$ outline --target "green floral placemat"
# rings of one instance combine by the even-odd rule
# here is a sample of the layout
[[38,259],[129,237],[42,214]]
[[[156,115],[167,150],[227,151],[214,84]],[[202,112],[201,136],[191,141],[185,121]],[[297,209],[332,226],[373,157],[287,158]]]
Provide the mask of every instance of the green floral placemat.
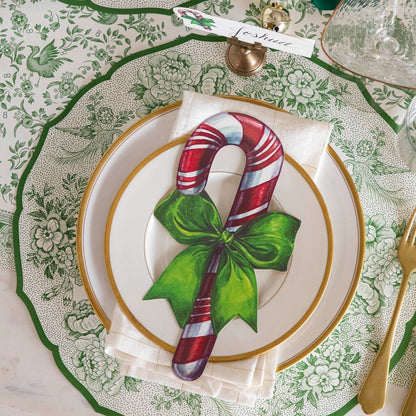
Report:
[[[62,113],[46,124],[33,157],[19,184],[14,229],[15,254],[18,277],[18,293],[27,305],[42,341],[52,352],[61,371],[85,396],[96,410],[105,414],[274,415],[305,415],[344,414],[356,404],[356,395],[384,334],[401,278],[401,271],[397,259],[397,246],[407,218],[416,200],[415,178],[402,164],[395,147],[397,125],[371,98],[357,79],[343,75],[317,59],[310,60],[277,52],[268,51],[268,63],[259,74],[249,78],[237,77],[224,66],[225,43],[217,37],[191,36],[128,56],[113,66],[109,72],[78,91]],[[256,98],[278,105],[294,114],[333,123],[335,127],[330,142],[352,174],[362,201],[366,224],[366,259],[361,280],[350,308],[338,326],[322,345],[300,362],[277,374],[274,398],[256,402],[255,408],[225,403],[209,398],[122,376],[119,372],[119,363],[103,353],[105,330],[91,308],[81,282],[75,255],[75,227],[80,200],[90,174],[105,150],[117,136],[136,120],[151,111],[180,99],[184,89],[210,94],[234,94]],[[408,346],[415,319],[416,286],[413,278],[397,331],[392,364],[396,365]],[[411,374],[405,374],[406,383],[410,383]]]

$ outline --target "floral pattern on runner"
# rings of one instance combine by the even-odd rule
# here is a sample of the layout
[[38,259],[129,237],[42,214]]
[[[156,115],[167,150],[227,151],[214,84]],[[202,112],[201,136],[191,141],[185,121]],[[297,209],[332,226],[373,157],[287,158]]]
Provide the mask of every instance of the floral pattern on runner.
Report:
[[262,99],[279,107],[286,108],[291,112],[307,118],[320,119],[330,107],[331,97],[335,97],[337,106],[347,105],[338,97],[347,91],[340,88],[329,88],[329,77],[322,79],[316,79],[315,71],[296,64],[296,58],[291,56],[279,62],[278,68],[272,64],[266,64],[264,74],[256,77],[251,77],[244,89],[237,92],[238,95],[245,96],[252,96],[253,98]]
[[105,329],[95,314],[87,299],[80,300],[82,301],[72,303],[72,310],[66,313],[64,320],[64,325],[68,338],[73,340],[77,351],[72,356],[72,361],[78,378],[86,383],[87,387],[91,390],[95,392],[105,391],[109,395],[117,395],[123,387],[129,392],[138,392],[141,381],[130,377],[120,375],[118,362],[104,352]]
[[[371,327],[367,325],[356,328],[351,325],[348,313],[333,333],[324,343],[305,359],[292,366],[288,370],[278,373],[275,396],[271,400],[267,400],[260,408],[260,413],[265,415],[274,414],[292,414],[296,415],[311,414],[313,408],[318,409],[319,403],[322,398],[334,397],[345,388],[357,385],[357,365],[361,360],[361,354],[353,344],[366,345],[370,337]],[[291,413],[287,413],[290,409]]]
[[64,305],[69,305],[73,299],[73,285],[82,286],[82,282],[79,273],[76,258],[75,248],[76,226],[77,215],[81,197],[87,183],[87,178],[68,174],[62,181],[62,187],[66,194],[61,198],[55,198],[53,187],[45,183],[42,189],[38,190],[34,187],[26,193],[28,200],[34,200],[37,208],[28,214],[36,221],[30,232],[32,241],[31,249],[27,256],[27,261],[31,262],[37,267],[42,268],[44,276],[55,284],[44,292],[42,296],[42,300],[50,300],[59,295],[61,296]]
[[370,197],[377,199],[379,203],[395,206],[399,206],[405,204],[405,199],[402,193],[403,189],[398,189],[392,190],[384,188],[380,183],[379,176],[398,174],[408,172],[407,168],[386,163],[382,161],[385,152],[386,140],[386,131],[377,129],[371,129],[366,139],[360,139],[355,145],[350,141],[340,138],[336,139],[333,143],[339,146],[347,157],[343,161],[347,168],[351,168],[353,179],[359,192],[363,191]]
[[135,95],[135,100],[141,102],[136,111],[137,116],[142,117],[150,112],[167,104],[181,99],[183,90],[194,91],[210,95],[215,94],[219,95],[229,94],[233,83],[228,77],[226,68],[222,65],[214,65],[208,62],[202,64],[194,63],[191,56],[187,54],[180,54],[175,51],[169,51],[165,53],[156,55],[148,60],[148,65],[141,67],[137,73],[138,82],[133,84],[133,87],[128,91]]

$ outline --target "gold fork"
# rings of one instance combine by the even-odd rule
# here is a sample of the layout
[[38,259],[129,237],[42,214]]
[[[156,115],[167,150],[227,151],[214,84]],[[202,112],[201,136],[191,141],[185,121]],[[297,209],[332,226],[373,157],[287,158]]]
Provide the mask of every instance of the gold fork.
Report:
[[415,209],[404,233],[402,240],[398,249],[398,256],[403,272],[402,280],[390,322],[386,333],[379,351],[358,396],[358,400],[366,414],[372,414],[384,407],[386,396],[386,389],[392,343],[397,322],[411,273],[416,269],[416,246],[415,242],[416,234],[416,209]]
[[413,380],[412,385],[410,389],[405,402],[401,410],[400,416],[414,416],[416,413],[416,375]]

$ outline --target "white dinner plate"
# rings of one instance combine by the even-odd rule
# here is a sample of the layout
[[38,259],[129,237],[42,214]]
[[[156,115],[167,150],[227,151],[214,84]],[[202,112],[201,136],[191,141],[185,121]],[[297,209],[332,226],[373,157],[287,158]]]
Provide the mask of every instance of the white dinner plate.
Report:
[[[166,299],[142,300],[145,295],[174,257],[187,247],[176,242],[152,214],[156,206],[176,185],[176,177],[179,161],[186,138],[164,146],[138,165],[124,182],[114,201],[108,217],[105,239],[105,259],[110,282],[120,307],[136,328],[162,347],[173,352],[182,332]],[[323,293],[329,277],[333,249],[331,225],[326,207],[317,187],[305,171],[286,154],[282,170],[274,192],[270,209],[286,212],[301,221],[289,267],[285,273],[272,270],[255,270],[259,291],[258,326],[256,334],[242,319],[233,319],[219,334],[211,356],[211,361],[243,359],[262,353],[279,344],[299,329],[316,307]],[[216,205],[224,223],[231,206],[245,166],[245,153],[236,146],[226,146],[216,155],[209,174],[206,190]]]
[[[111,146],[97,166],[88,184],[81,203],[77,226],[77,252],[80,271],[87,294],[97,314],[108,330],[111,324],[111,315],[117,303],[107,276],[104,255],[104,238],[106,222],[113,200],[123,183],[140,159],[144,159],[167,142],[175,121],[180,104],[179,102],[158,110],[145,117],[129,129]],[[332,226],[334,246],[332,267],[327,286],[320,302],[304,325],[279,345],[278,370],[288,367],[305,356],[314,349],[329,335],[346,311],[354,295],[361,271],[365,245],[363,216],[358,196],[351,178],[342,162],[329,145],[323,157],[315,181],[326,203]],[[251,103],[276,108],[262,102],[250,99]]]

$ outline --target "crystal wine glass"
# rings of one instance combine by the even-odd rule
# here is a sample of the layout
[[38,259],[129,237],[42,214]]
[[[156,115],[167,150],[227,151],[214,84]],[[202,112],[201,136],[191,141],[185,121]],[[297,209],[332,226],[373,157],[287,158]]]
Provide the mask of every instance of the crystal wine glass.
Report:
[[329,58],[341,67],[361,76],[396,86],[407,88],[416,88],[416,0],[343,0],[334,11],[324,30],[322,37],[322,48]]

